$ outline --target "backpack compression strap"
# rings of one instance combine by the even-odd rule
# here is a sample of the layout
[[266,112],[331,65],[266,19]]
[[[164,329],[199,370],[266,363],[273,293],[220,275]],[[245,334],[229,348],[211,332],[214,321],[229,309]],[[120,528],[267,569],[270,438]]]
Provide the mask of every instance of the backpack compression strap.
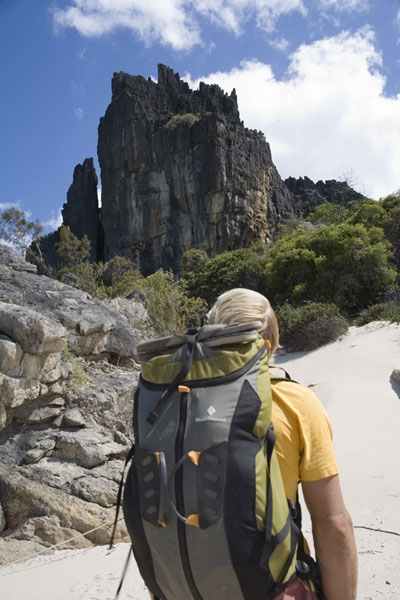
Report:
[[163,394],[155,407],[149,414],[146,419],[152,426],[160,415],[172,394],[186,377],[190,370],[192,365],[196,347],[198,332],[192,333],[189,332],[186,337],[186,342],[188,349],[188,353],[182,368],[171,383],[169,385]]

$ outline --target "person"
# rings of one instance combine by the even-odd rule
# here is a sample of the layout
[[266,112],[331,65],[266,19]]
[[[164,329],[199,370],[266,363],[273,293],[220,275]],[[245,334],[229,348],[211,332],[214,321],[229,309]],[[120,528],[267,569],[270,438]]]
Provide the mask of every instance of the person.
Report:
[[[296,504],[298,485],[300,481],[305,502],[310,515],[316,558],[319,567],[324,600],[356,600],[357,576],[357,554],[352,521],[344,503],[333,446],[331,425],[324,408],[317,397],[309,388],[289,380],[272,381],[272,420],[277,438],[276,449],[287,496]],[[207,315],[207,323],[229,325],[260,321],[260,334],[270,342],[269,357],[279,346],[279,328],[275,313],[266,297],[250,289],[235,288],[220,295]],[[317,597],[315,592],[308,590],[300,579],[295,579],[275,600],[310,600]]]

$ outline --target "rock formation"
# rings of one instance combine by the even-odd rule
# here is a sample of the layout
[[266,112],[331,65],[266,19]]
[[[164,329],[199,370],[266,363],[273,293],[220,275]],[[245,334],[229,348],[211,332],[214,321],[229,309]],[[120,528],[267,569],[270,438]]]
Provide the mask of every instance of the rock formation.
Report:
[[80,239],[86,234],[91,241],[91,253],[90,260],[95,261],[102,260],[102,248],[101,225],[99,219],[98,180],[92,158],[85,160],[82,165],[78,164],[75,168],[73,176],[73,181],[67,193],[67,202],[63,205],[62,214],[64,224],[68,224],[73,234]]
[[319,205],[325,202],[329,202],[338,205],[345,205],[349,202],[362,199],[363,195],[357,192],[350,187],[347,182],[339,182],[335,180],[319,181],[315,183],[307,177],[296,178],[290,177],[285,180],[285,184],[292,193],[294,197],[294,206],[299,217],[305,217]]
[[[272,161],[269,145],[261,132],[247,129],[240,119],[235,89],[228,95],[218,86],[201,83],[198,89],[193,91],[179,76],[166,66],[158,65],[158,81],[116,72],[112,81],[112,100],[100,122],[98,136],[98,157],[101,170],[102,208],[97,207],[97,178],[91,158],[75,168],[73,180],[63,208],[63,221],[77,237],[88,236],[92,246],[92,260],[107,261],[117,255],[128,256],[145,276],[161,268],[181,275],[183,254],[190,248],[202,248],[210,256],[260,241],[264,242],[274,239],[278,224],[290,218],[305,217],[321,202],[328,201],[343,203],[360,196],[344,183],[319,181],[316,185],[307,177],[298,179],[290,178],[283,182]],[[54,245],[58,240],[58,231],[43,240],[42,251],[48,263],[57,268]]]
[[[110,525],[114,518],[117,489],[123,466],[123,460],[131,443],[131,423],[132,399],[138,375],[138,368],[135,361],[137,343],[144,339],[144,334],[136,328],[135,322],[146,323],[146,310],[139,301],[118,300],[108,303],[90,297],[81,291],[36,273],[36,268],[6,246],[0,246],[0,532],[0,564],[15,560],[44,547],[65,542],[62,547],[80,547],[109,541]],[[125,535],[124,527],[119,526],[118,539]]]
[[[74,180],[63,208],[63,221],[78,238],[85,232],[91,241],[95,259],[109,260],[116,255],[129,256],[145,275],[161,267],[181,273],[183,252],[191,248],[203,248],[211,256],[223,251],[271,239],[279,222],[294,215],[293,197],[281,179],[272,161],[269,146],[261,132],[246,129],[240,119],[235,90],[229,95],[216,85],[201,84],[195,92],[169,68],[160,64],[157,83],[150,79],[121,73],[115,74],[112,81],[112,100],[99,126],[98,155],[101,171],[102,205],[98,217],[95,194],[96,176],[91,158],[75,168]],[[47,259],[55,266],[51,235],[45,239],[42,249]]]
[[200,84],[199,90],[193,91],[170,68],[160,65],[157,82],[121,73],[115,74],[112,83],[112,101],[99,125],[98,153],[102,182],[102,201],[101,220],[104,232],[104,259],[108,260],[117,254],[129,256],[146,275],[161,267],[180,273],[183,253],[190,248],[203,248],[210,255],[270,238],[278,219],[292,214],[292,198],[272,163],[270,150],[262,133],[246,129],[240,120],[235,89],[229,96],[216,85]]

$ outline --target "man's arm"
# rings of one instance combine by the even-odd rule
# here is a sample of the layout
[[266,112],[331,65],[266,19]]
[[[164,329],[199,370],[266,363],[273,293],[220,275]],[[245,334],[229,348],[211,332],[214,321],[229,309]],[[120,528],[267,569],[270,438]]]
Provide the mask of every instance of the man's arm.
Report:
[[356,600],[357,588],[357,553],[354,535],[354,530],[351,518],[344,504],[338,475],[311,482],[302,482],[303,493],[311,518],[314,543],[317,561],[320,569],[323,589],[326,600]]

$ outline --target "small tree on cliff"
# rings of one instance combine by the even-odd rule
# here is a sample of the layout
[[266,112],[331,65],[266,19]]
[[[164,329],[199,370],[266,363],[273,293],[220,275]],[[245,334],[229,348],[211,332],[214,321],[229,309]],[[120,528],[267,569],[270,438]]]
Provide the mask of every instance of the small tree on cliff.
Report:
[[80,239],[79,239],[73,234],[68,226],[62,225],[59,231],[59,242],[55,244],[56,248],[56,252],[62,268],[76,266],[88,261],[90,254],[90,242],[86,234]]
[[43,227],[38,220],[33,221],[29,221],[25,212],[17,207],[12,207],[1,212],[0,221],[0,240],[11,246],[20,253],[24,254],[31,243],[39,237],[43,230]]
[[55,244],[57,254],[62,268],[57,272],[57,279],[91,294],[101,298],[106,296],[102,278],[104,267],[102,263],[89,263],[90,249],[90,241],[85,234],[80,240],[72,233],[69,227],[62,225],[59,231],[59,242]]

